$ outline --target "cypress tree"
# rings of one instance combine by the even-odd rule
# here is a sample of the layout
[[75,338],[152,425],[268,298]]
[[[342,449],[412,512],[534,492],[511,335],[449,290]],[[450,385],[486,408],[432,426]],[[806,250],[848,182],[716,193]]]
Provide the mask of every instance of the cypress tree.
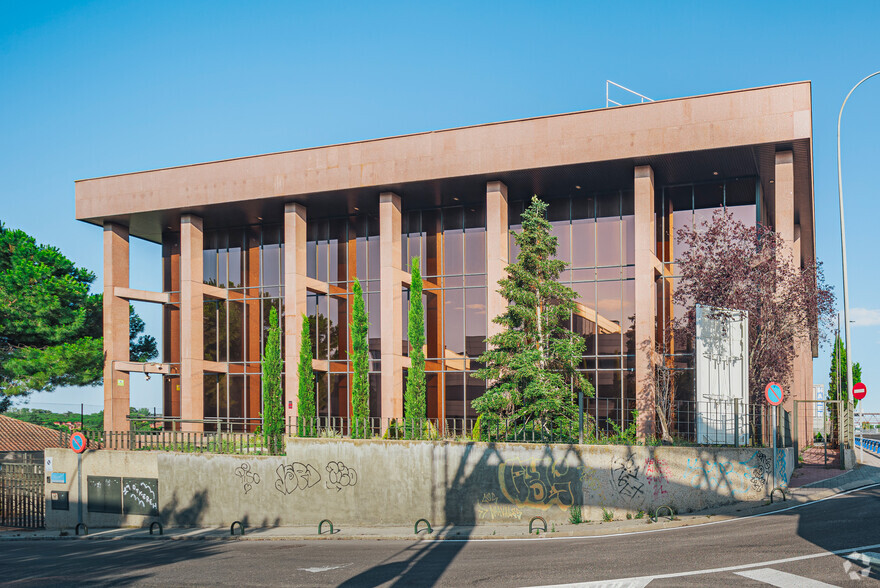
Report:
[[310,335],[310,322],[309,317],[303,315],[300,352],[298,370],[298,398],[297,405],[298,437],[314,435],[316,414],[315,381],[312,363],[312,343]]
[[277,310],[273,307],[270,312],[269,322],[270,326],[262,359],[263,409],[263,431],[267,447],[274,453],[280,453],[284,432],[284,410],[281,395],[282,390],[281,381],[282,361],[280,343],[280,333]]
[[418,256],[411,259],[411,274],[410,297],[408,320],[408,337],[411,348],[410,355],[410,366],[407,376],[404,407],[407,424],[407,438],[422,432],[426,417],[426,394],[424,346],[425,342],[424,325],[424,310],[422,298],[423,285],[420,273],[420,260]]
[[592,396],[592,386],[577,369],[585,346],[584,340],[568,327],[575,308],[576,292],[557,281],[567,264],[555,258],[557,239],[551,235],[549,222],[545,218],[547,204],[535,196],[522,215],[522,232],[512,234],[520,250],[517,260],[505,268],[509,276],[499,281],[501,295],[509,302],[503,314],[492,319],[505,330],[487,339],[489,346],[479,360],[486,365],[474,375],[487,381],[487,391],[471,404],[481,417],[482,425],[490,430],[510,432],[515,429],[560,435],[577,434],[577,391],[582,390],[585,396]]
[[359,280],[355,277],[353,289],[353,308],[351,328],[352,352],[352,368],[353,372],[352,393],[353,422],[352,433],[352,438],[364,438],[368,436],[369,430],[369,375],[368,328],[369,324],[362,291]]

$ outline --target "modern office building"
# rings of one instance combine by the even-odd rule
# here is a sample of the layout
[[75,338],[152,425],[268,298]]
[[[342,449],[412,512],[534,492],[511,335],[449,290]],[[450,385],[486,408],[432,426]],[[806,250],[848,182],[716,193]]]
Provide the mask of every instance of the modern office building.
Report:
[[[534,193],[547,200],[559,257],[571,264],[562,277],[579,295],[574,327],[587,341],[583,367],[596,392],[587,409],[598,423],[625,420],[632,409],[640,410],[640,431],[649,433],[653,424],[652,367],[646,350],[662,340],[667,318],[681,312],[670,298],[676,282],[676,227],[701,221],[724,206],[748,224],[767,223],[783,234],[797,260],[812,260],[815,256],[812,169],[811,87],[805,82],[393,137],[77,181],[75,216],[104,230],[105,428],[128,429],[129,374],[146,370],[163,374],[165,415],[237,425],[258,417],[261,409],[260,360],[271,307],[282,314],[287,414],[295,415],[301,315],[312,317],[319,415],[350,415],[351,364],[348,325],[355,276],[363,283],[369,316],[371,415],[401,418],[407,354],[408,264],[419,255],[426,288],[428,417],[446,419],[474,416],[470,402],[484,392],[485,384],[470,376],[505,304],[495,285],[516,253],[511,237],[524,206]],[[150,366],[128,362],[128,304],[132,299],[164,305],[163,363]],[[162,244],[162,292],[129,289],[129,240],[132,236]],[[815,340],[799,349],[791,397],[811,398]],[[693,368],[692,348],[679,345],[674,354],[678,367]],[[676,397],[693,399],[693,388],[684,383]]]

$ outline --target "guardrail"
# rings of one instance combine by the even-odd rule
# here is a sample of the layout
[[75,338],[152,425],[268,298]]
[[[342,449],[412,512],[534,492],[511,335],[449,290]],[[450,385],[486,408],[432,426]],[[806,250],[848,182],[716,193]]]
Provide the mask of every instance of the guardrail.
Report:
[[880,441],[872,439],[855,437],[855,444],[857,447],[861,447],[870,452],[880,456]]

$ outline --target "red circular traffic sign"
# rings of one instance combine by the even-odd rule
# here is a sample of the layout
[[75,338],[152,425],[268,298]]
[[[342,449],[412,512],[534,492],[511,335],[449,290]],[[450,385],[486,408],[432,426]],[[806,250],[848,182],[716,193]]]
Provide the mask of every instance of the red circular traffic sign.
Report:
[[86,449],[87,445],[87,441],[85,435],[80,432],[76,432],[71,435],[69,442],[69,445],[72,450],[77,453],[83,453]]
[[865,398],[867,391],[866,385],[863,383],[856,383],[853,388],[853,397],[857,400],[861,400]]
[[782,386],[775,382],[770,382],[765,389],[765,396],[769,404],[773,406],[777,406],[781,404],[783,400],[783,393]]

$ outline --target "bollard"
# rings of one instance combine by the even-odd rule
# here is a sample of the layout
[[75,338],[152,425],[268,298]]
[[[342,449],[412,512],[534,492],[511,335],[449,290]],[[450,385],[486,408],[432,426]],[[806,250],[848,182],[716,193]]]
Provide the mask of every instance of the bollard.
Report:
[[659,507],[655,510],[651,519],[655,522],[657,522],[660,516],[660,511],[664,509],[668,510],[670,514],[668,515],[669,520],[674,520],[675,513],[672,507],[667,505]]
[[318,533],[320,536],[322,533],[322,528],[324,524],[324,523],[328,523],[330,528],[330,535],[334,534],[334,529],[333,524],[329,519],[325,519],[319,522]]
[[230,528],[230,532],[233,537],[235,534],[234,529],[235,531],[235,526],[238,525],[242,536],[245,534],[244,528],[242,523],[239,521],[235,521],[231,524]]
[[75,529],[75,533],[78,537],[80,527],[82,527],[84,532],[83,535],[88,535],[88,528],[85,524],[81,522],[76,525]]
[[424,522],[427,526],[426,530],[429,534],[433,532],[433,530],[430,523],[427,519],[420,519],[415,523],[414,530],[414,534],[418,535],[419,531],[419,523]]
[[546,521],[543,517],[537,516],[530,518],[529,527],[529,534],[531,534],[533,530],[533,523],[537,520],[541,521],[544,525],[543,530],[546,534],[548,526]]
[[776,487],[771,491],[770,496],[770,503],[773,504],[774,500],[774,494],[778,491],[782,496],[782,500],[785,501],[787,500],[784,490],[780,487]]
[[163,535],[163,527],[161,523],[155,521],[150,524],[149,530],[149,534],[153,536],[153,533],[154,527],[158,525],[158,533],[159,535]]

